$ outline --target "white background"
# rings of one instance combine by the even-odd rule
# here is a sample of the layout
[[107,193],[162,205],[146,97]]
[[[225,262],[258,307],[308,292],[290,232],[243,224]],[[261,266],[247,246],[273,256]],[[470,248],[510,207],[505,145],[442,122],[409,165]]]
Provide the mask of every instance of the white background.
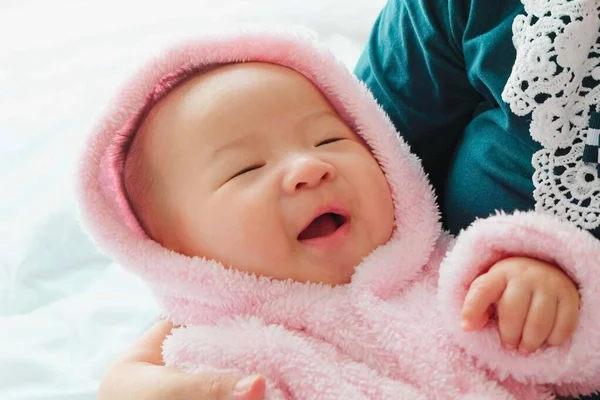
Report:
[[187,36],[214,26],[239,23],[300,24],[311,28],[350,68],[354,64],[384,0],[173,0],[162,2],[121,0],[91,1],[77,0],[0,0],[0,399],[93,399],[98,382],[108,364],[157,317],[157,309],[147,290],[135,279],[96,251],[78,225],[72,186],[78,148],[119,84],[149,55],[157,51],[169,38]]

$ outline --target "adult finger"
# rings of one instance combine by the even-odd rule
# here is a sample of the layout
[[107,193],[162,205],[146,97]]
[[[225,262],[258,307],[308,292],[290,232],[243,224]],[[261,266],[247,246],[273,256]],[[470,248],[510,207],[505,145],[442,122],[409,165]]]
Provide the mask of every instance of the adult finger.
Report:
[[199,374],[190,374],[164,366],[162,358],[162,344],[167,336],[171,333],[173,326],[169,321],[159,320],[132,345],[130,349],[108,370],[101,382],[98,395],[100,400],[113,400],[137,398],[142,398],[150,400],[159,399],[229,399],[259,400],[264,398],[265,390],[265,382],[263,378],[256,376],[244,380],[243,376],[228,374],[211,373]]
[[263,378],[257,377],[249,378],[250,382],[235,375],[212,373],[196,374],[189,374],[163,366],[159,366],[145,363],[126,362],[115,366],[104,378],[99,390],[99,400],[115,400],[137,398],[141,398],[149,400],[169,399],[178,400],[263,400],[265,392],[265,383]]
[[262,400],[265,395],[266,386],[264,378],[258,375],[249,376],[241,379],[235,376],[222,375],[218,374],[205,374],[195,376],[196,385],[192,389],[193,397],[184,397],[182,398],[220,400]]

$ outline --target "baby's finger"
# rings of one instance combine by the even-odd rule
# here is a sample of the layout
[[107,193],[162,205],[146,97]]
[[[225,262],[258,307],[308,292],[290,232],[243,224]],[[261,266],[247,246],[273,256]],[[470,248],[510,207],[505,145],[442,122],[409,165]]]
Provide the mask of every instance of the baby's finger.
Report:
[[569,297],[567,298],[561,298],[558,303],[557,312],[552,331],[547,339],[546,343],[550,345],[558,345],[562,344],[569,339],[575,330],[578,324],[579,304],[578,299],[574,299]]
[[501,339],[504,346],[508,349],[513,349],[517,347],[520,341],[522,335],[523,329],[528,312],[532,294],[531,290],[527,287],[518,282],[513,281],[509,282],[497,306],[498,321]]
[[549,336],[553,328],[557,312],[557,301],[555,296],[547,296],[540,292],[535,292],[532,297],[521,339],[519,350],[526,353],[530,353],[536,351],[546,340]]
[[466,296],[463,304],[462,313],[463,329],[468,331],[481,329],[487,322],[489,318],[488,308],[498,301],[506,287],[506,279],[502,274],[486,273],[473,281]]

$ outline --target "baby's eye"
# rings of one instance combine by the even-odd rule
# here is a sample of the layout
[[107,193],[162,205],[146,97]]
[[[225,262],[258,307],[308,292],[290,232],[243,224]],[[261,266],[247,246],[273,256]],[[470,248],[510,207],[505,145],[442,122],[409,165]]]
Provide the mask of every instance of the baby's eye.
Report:
[[257,169],[262,167],[262,165],[260,165],[256,164],[258,165],[253,165],[245,168],[234,174],[230,179],[230,180],[240,176],[249,172]]
[[329,144],[343,140],[345,138],[329,138],[331,139],[326,139],[322,141],[317,144],[317,147]]

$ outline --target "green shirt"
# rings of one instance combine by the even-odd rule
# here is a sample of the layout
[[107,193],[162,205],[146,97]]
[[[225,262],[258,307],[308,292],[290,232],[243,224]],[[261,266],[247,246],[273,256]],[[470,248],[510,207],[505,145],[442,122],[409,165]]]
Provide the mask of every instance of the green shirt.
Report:
[[[510,74],[516,55],[512,40],[512,23],[516,15],[524,13],[520,0],[390,0],[376,22],[367,46],[356,67],[356,75],[366,83],[403,137],[422,161],[437,194],[446,228],[455,233],[471,224],[476,218],[488,216],[496,211],[532,210],[534,206],[531,159],[534,153],[542,147],[529,136],[529,118],[514,116],[500,97]],[[594,395],[585,399],[600,399],[600,395]],[[592,232],[600,238],[600,228]]]
[[501,93],[510,74],[516,54],[512,41],[512,23],[515,16],[524,12],[522,2],[515,0],[390,0],[377,20],[367,46],[356,67],[356,75],[366,83],[413,151],[420,157],[437,193],[445,226],[454,233],[466,227],[478,217],[485,217],[499,210],[530,210],[534,208],[531,157],[541,147],[530,138],[528,118],[514,116],[501,98]]

